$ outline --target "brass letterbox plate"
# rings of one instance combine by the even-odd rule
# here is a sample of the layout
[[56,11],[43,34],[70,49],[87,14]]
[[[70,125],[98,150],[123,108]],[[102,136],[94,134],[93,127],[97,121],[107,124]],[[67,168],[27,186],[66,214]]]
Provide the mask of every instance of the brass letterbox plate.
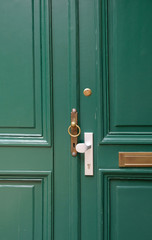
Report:
[[119,152],[119,167],[152,167],[152,152]]

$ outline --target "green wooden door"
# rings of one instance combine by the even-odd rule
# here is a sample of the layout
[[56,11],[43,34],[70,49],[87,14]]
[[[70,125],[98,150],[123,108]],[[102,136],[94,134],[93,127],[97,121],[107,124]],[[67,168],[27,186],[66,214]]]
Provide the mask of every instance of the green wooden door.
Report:
[[[53,2],[52,12],[53,16],[53,47],[54,55],[53,60],[54,72],[53,76],[54,80],[55,113],[55,135],[55,192],[54,233],[55,239],[110,240],[119,240],[150,239],[152,234],[151,222],[152,218],[152,169],[143,167],[119,167],[119,152],[137,152],[137,159],[131,158],[131,163],[141,157],[139,152],[152,152],[152,79],[152,4],[151,0],[82,0],[78,1],[72,0],[67,1],[59,0]],[[79,154],[77,158],[71,157],[70,150],[70,138],[67,133],[67,129],[70,124],[70,113],[72,108],[77,108],[79,115],[79,122],[82,132],[79,138],[79,142],[84,142],[84,132],[94,132],[94,177],[84,176],[84,156]],[[84,97],[83,90],[87,87],[91,88],[93,94],[89,97]],[[59,147],[64,146],[59,152]],[[57,137],[60,131],[60,138]]]
[[[137,152],[136,157],[131,156],[130,164],[134,161],[143,161],[140,152],[144,152],[146,161],[151,161],[152,143],[152,96],[151,92],[152,84],[152,30],[151,26],[152,18],[152,0],[32,0],[6,0],[0,2],[0,217],[0,239],[7,240],[98,240],[128,240],[141,239],[150,240],[152,233],[151,223],[152,219],[152,168],[138,167],[119,167],[119,152],[125,152],[128,160],[127,152]],[[94,132],[94,173],[92,177],[84,175],[84,155],[79,153],[77,157],[71,157],[70,146],[70,138],[67,132],[70,122],[70,113],[72,108],[77,108],[80,126],[82,131],[78,142],[84,142],[84,132]],[[84,97],[83,90],[87,87],[91,88],[92,93],[91,97]]]
[[44,0],[40,1],[19,0],[7,0],[0,2],[0,217],[0,239],[7,240],[34,240],[51,239],[52,190],[53,151],[52,144],[53,129],[52,120],[53,115],[51,86],[52,82],[50,77],[51,73],[50,56],[50,36],[49,21],[50,17],[49,8],[49,2]]

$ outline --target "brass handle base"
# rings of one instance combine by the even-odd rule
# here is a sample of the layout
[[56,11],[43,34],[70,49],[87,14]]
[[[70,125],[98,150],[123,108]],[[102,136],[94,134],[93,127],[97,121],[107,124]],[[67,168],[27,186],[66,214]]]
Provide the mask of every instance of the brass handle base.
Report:
[[71,116],[71,124],[68,128],[68,132],[71,137],[71,153],[73,157],[76,157],[77,155],[76,147],[78,139],[77,141],[77,138],[79,136],[81,132],[81,130],[77,123],[78,119],[77,121],[78,117],[78,114],[76,109],[72,109]]

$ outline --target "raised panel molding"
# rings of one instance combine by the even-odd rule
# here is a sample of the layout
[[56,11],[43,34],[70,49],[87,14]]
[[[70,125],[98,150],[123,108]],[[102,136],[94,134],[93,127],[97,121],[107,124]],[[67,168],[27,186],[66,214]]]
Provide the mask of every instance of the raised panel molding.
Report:
[[[138,231],[135,230],[146,221],[145,226],[141,228],[141,234],[145,234],[146,231],[148,235],[151,231],[151,224],[149,227],[148,225],[151,220],[151,211],[150,209],[152,196],[151,192],[152,188],[152,170],[122,170],[112,169],[114,170],[106,169],[99,169],[98,174],[99,174],[98,197],[99,216],[99,239],[104,240],[108,239],[113,240],[118,239],[116,240],[123,239],[121,235],[125,232],[120,228],[126,228],[124,239],[129,239],[129,230],[133,231],[138,235]],[[131,222],[127,221],[127,217],[131,219],[131,211],[134,217],[135,216],[134,211],[139,215],[138,218],[135,217],[134,223],[131,225]],[[126,202],[119,199],[119,196],[122,196],[126,201]],[[142,219],[143,214],[147,214],[146,216],[146,220]],[[121,223],[121,226],[117,227],[118,222]],[[144,227],[150,230],[144,231]],[[117,213],[111,212],[113,211],[117,211]],[[130,226],[134,226],[132,230]],[[123,210],[125,213],[121,214]],[[138,219],[141,219],[139,223]],[[131,235],[131,240],[133,235]]]
[[[99,113],[100,129],[100,144],[152,144],[152,126],[151,89],[152,85],[151,80],[151,76],[152,72],[150,63],[152,47],[151,49],[152,29],[146,30],[146,34],[141,33],[143,37],[139,45],[138,42],[139,38],[137,36],[141,34],[138,21],[139,15],[142,22],[143,29],[147,29],[147,21],[151,22],[152,17],[149,9],[151,9],[152,3],[148,1],[143,2],[143,7],[137,7],[140,1],[129,1],[125,0],[121,1],[117,0],[104,0],[100,2],[101,12],[101,23],[100,21],[102,31],[100,44],[101,50],[101,61],[102,73],[100,81],[99,79],[100,90],[99,107],[100,115]],[[143,13],[142,17],[138,10],[142,8]],[[127,7],[128,14],[123,14],[123,13]],[[145,50],[141,53],[140,48]],[[126,34],[128,30],[130,34]],[[127,72],[127,66],[129,70]],[[144,17],[146,13],[146,18]]]
[[[7,235],[9,239],[11,235],[12,236],[17,239],[17,238],[22,239],[22,238],[32,240],[47,240],[52,239],[52,208],[53,210],[52,201],[52,173],[48,171],[40,172],[35,172],[31,171],[25,172],[12,172],[0,171],[0,198],[1,206],[0,210],[2,218],[0,226],[1,231],[0,235],[6,235],[6,227],[10,226]],[[8,221],[12,219],[12,221]]]
[[[52,90],[51,65],[50,61],[51,57],[51,30],[50,21],[51,17],[50,4],[51,4],[49,0],[36,1],[36,0],[21,1],[17,2],[13,0],[11,2],[7,0],[3,5],[2,12],[0,18],[1,20],[0,27],[3,33],[0,42],[3,49],[0,59],[1,64],[0,71],[0,107],[1,111],[0,122],[0,145],[46,146],[51,146],[51,134],[52,112]],[[7,44],[8,39],[14,39]]]

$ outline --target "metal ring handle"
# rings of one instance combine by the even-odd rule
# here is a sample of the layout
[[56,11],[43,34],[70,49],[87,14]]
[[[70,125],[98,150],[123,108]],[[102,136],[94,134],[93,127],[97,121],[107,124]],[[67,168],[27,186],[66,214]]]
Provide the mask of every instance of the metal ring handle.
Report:
[[71,129],[71,125],[69,126],[68,131],[68,132],[71,137],[75,137],[75,138],[79,136],[81,134],[81,130],[79,126],[76,124],[75,126],[77,127],[79,131],[78,134],[75,135],[71,134],[70,129]]

